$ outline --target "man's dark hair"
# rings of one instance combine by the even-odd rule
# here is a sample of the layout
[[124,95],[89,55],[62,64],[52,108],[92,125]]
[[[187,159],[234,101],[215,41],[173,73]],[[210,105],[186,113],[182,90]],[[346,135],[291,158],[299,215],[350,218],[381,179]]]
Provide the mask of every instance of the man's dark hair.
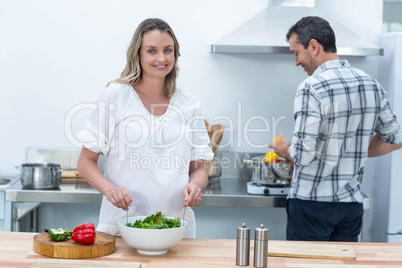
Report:
[[307,16],[309,17],[304,17],[291,27],[286,35],[287,41],[289,42],[290,37],[293,33],[297,33],[297,37],[296,41],[304,46],[306,50],[311,39],[315,39],[320,44],[323,46],[325,52],[330,52],[337,53],[335,34],[328,21],[319,17],[313,16]]

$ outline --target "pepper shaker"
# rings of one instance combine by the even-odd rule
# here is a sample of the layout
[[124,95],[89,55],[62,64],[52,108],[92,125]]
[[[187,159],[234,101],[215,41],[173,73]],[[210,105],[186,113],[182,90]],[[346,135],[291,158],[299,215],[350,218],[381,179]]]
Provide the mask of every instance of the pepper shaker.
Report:
[[250,243],[250,228],[246,228],[246,224],[244,223],[243,222],[242,227],[237,227],[237,232],[236,253],[236,265],[241,266],[248,266],[249,264]]
[[260,228],[256,228],[255,230],[254,249],[254,267],[267,267],[268,251],[268,229],[264,228],[264,224],[261,224]]

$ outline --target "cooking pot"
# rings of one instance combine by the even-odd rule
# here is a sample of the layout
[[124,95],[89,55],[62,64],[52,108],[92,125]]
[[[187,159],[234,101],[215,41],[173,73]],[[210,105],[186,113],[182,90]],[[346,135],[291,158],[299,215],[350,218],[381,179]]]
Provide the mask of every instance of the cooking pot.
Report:
[[249,179],[252,181],[256,182],[269,183],[273,183],[274,178],[272,174],[273,173],[269,173],[268,167],[265,163],[265,155],[253,154],[248,154],[248,152],[245,156],[244,161],[247,165],[247,168],[249,172]]
[[265,163],[265,154],[248,154],[248,152],[245,156],[244,161],[247,165],[249,173],[249,180],[262,183],[290,184],[292,178],[293,170],[293,165],[289,165],[284,163]]
[[56,188],[60,186],[61,180],[60,175],[62,170],[59,164],[51,163],[26,163],[16,167],[17,169],[21,170],[21,183],[24,188],[31,189],[47,189]]

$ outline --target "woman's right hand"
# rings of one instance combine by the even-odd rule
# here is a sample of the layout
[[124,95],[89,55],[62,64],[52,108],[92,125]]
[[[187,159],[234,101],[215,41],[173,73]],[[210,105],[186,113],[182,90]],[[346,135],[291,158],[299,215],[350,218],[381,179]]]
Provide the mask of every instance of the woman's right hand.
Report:
[[132,200],[126,188],[124,187],[116,187],[107,180],[103,175],[97,164],[100,153],[95,153],[84,147],[83,147],[78,161],[77,166],[79,172],[86,181],[93,187],[101,193],[115,206],[124,210],[128,210],[131,205]]
[[124,187],[115,187],[108,191],[106,192],[105,196],[107,197],[108,201],[118,208],[122,208],[123,210],[127,211],[131,205],[132,201],[132,200],[126,188]]

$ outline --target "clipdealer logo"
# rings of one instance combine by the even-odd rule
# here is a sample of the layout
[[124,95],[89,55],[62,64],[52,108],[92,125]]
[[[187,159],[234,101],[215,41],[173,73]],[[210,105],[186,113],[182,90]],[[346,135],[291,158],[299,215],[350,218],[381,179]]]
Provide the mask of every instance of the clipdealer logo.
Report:
[[[123,144],[118,148],[139,148],[149,141],[152,148],[163,147],[169,147],[179,142],[181,138],[186,138],[189,144],[194,145],[191,138],[193,132],[205,132],[205,125],[200,121],[206,120],[210,121],[205,115],[198,115],[186,118],[180,108],[172,105],[171,106],[179,122],[180,132],[176,139],[167,143],[159,144],[155,143],[155,122],[156,118],[152,116],[147,117],[139,115],[114,115],[113,113],[117,107],[113,104],[106,105],[105,101],[97,103],[81,103],[74,106],[67,112],[65,119],[65,135],[67,139],[73,146],[80,147],[84,144],[91,146],[96,146],[102,148],[110,148],[119,146],[116,142],[115,135],[119,132],[119,138],[118,142]],[[278,130],[278,125],[283,121],[287,119],[285,115],[273,116],[268,120],[264,115],[253,115],[248,118],[244,119],[241,101],[237,101],[237,113],[235,118],[227,115],[218,115],[211,118],[211,120],[225,126],[224,137],[219,147],[222,149],[238,149],[243,147],[244,143],[254,149],[266,149],[271,141],[271,137],[277,136]],[[96,118],[98,123],[97,129],[91,129],[93,134],[87,137],[82,135],[83,131],[77,134],[73,132],[74,119],[81,113],[88,110],[92,111],[91,118]],[[147,134],[137,138],[135,141],[130,137],[126,136],[124,129],[135,124],[142,128]],[[266,134],[266,139],[261,143],[252,138],[253,134]],[[253,124],[258,124],[260,127],[252,127]]]
[[[159,130],[155,128],[158,123],[154,120],[163,120],[163,117],[155,117],[150,114],[146,116],[137,114],[119,114],[114,104],[100,103],[81,103],[74,106],[67,113],[65,119],[65,136],[70,143],[77,147],[95,148],[106,156],[112,148],[117,150],[119,160],[129,160],[130,168],[151,168],[154,173],[159,168],[179,168],[182,172],[186,172],[191,158],[191,153],[184,157],[176,153],[170,153],[169,150],[173,150],[183,142],[193,147],[203,148],[209,144],[196,144],[193,134],[199,132],[204,132],[207,136],[204,120],[210,120],[204,115],[186,116],[179,107],[171,105],[170,118],[175,120],[175,135],[169,140],[161,140]],[[278,126],[282,121],[286,120],[286,116],[272,116],[269,120],[262,115],[253,115],[248,118],[243,118],[243,110],[241,101],[237,101],[236,118],[225,115],[214,116],[211,120],[225,126],[222,140],[219,146],[220,149],[237,150],[245,144],[254,149],[267,149],[272,137],[276,136]],[[91,122],[96,122],[95,127],[88,125],[75,135],[73,131],[74,120],[82,114],[91,112],[90,118]],[[236,153],[234,159],[217,159],[219,165],[223,168],[227,168],[238,165],[243,166],[243,159]],[[144,145],[152,150],[165,150],[168,156],[140,154],[136,149],[142,148]],[[254,135],[265,136],[263,142],[258,143]],[[153,110],[159,106],[153,106]]]

